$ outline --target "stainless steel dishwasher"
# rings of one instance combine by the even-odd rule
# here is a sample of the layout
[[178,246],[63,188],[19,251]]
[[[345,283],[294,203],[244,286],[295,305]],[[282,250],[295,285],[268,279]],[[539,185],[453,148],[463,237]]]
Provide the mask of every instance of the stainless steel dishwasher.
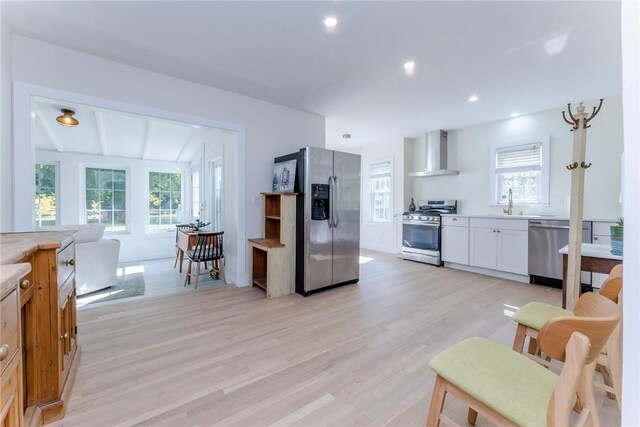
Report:
[[[569,236],[569,221],[563,220],[529,220],[529,236],[528,267],[531,283],[543,284],[562,288],[563,268],[563,257],[557,251],[568,244]],[[582,243],[592,243],[592,223],[587,221],[582,224]],[[583,285],[591,285],[591,274],[587,272],[582,272],[581,281]]]

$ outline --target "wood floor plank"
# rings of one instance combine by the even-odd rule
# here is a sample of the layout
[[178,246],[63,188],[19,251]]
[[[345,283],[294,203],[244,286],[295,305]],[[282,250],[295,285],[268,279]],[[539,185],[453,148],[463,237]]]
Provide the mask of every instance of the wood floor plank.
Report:
[[[511,347],[516,324],[509,318],[517,308],[533,300],[561,304],[561,291],[401,260],[391,255],[365,250],[362,255],[373,259],[361,265],[361,282],[307,297],[292,295],[268,301],[262,290],[206,282],[202,290],[180,289],[178,294],[167,295],[177,279],[171,263],[144,265],[146,286],[153,289],[153,280],[161,282],[158,291],[145,298],[88,305],[78,311],[79,335],[83,357],[65,418],[55,424],[60,426],[147,425],[184,426],[227,426],[424,425],[435,376],[428,366],[429,359],[445,348],[469,336],[483,336]],[[620,424],[614,402],[599,396],[603,409],[603,426]],[[457,421],[463,424],[467,414],[463,405],[447,400],[445,410]],[[489,425],[479,417],[478,426]]]

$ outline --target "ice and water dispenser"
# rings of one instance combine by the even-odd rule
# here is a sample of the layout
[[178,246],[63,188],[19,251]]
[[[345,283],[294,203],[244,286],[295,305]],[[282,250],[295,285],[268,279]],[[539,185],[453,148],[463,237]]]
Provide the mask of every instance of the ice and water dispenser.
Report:
[[311,184],[312,194],[312,205],[311,220],[328,220],[330,216],[330,186],[327,184]]

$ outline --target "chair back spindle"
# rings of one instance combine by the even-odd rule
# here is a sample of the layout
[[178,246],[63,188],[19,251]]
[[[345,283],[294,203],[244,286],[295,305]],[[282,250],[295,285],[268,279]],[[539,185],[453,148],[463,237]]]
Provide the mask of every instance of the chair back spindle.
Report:
[[193,259],[201,261],[208,261],[224,258],[223,245],[223,238],[224,232],[207,232],[205,233],[198,233],[197,240],[193,252]]

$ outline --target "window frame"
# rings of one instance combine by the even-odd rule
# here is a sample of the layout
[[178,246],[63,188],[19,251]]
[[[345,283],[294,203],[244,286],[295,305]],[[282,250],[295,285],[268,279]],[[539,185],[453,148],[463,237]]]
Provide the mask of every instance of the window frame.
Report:
[[36,213],[35,198],[38,189],[35,183],[35,167],[33,177],[34,181],[33,204],[34,202],[33,216],[32,220],[34,224],[34,229],[38,230],[48,227],[61,225],[60,224],[60,161],[37,161],[35,164],[36,168],[39,165],[50,165],[54,166],[55,182],[55,186],[54,191],[56,206],[56,221],[54,225],[47,226],[43,226],[39,225],[35,217]]
[[514,205],[527,206],[549,206],[550,180],[550,137],[546,135],[544,136],[529,137],[516,140],[512,140],[499,143],[491,144],[489,152],[489,206],[496,207],[503,207],[508,205],[508,200],[502,203],[497,200],[498,192],[498,183],[496,169],[496,161],[497,151],[501,149],[515,147],[525,145],[531,145],[539,143],[541,146],[541,154],[540,181],[538,185],[540,192],[539,202],[535,203],[529,202],[522,202],[514,200]]
[[111,230],[105,229],[105,233],[111,235],[131,234],[131,220],[130,216],[131,198],[131,181],[132,175],[130,166],[122,166],[117,164],[109,165],[90,163],[92,164],[80,164],[80,194],[80,224],[87,224],[86,217],[86,168],[109,170],[125,170],[125,176],[125,230]]
[[177,174],[181,175],[181,187],[180,192],[182,201],[180,210],[182,219],[181,223],[185,223],[184,217],[185,211],[185,173],[184,169],[178,168],[145,168],[145,234],[153,234],[169,232],[175,232],[175,224],[168,228],[156,229],[151,229],[149,222],[150,212],[149,205],[150,187],[149,189],[150,181],[150,173],[164,173]]
[[[388,226],[393,223],[394,191],[394,169],[393,158],[383,158],[375,160],[369,161],[367,165],[367,180],[369,200],[369,211],[368,220],[370,224],[384,226]],[[374,201],[376,192],[373,191],[371,170],[372,166],[377,165],[383,163],[389,163],[389,176],[390,180],[389,193],[389,218],[384,220],[374,219],[374,214],[375,210],[374,205]]]

